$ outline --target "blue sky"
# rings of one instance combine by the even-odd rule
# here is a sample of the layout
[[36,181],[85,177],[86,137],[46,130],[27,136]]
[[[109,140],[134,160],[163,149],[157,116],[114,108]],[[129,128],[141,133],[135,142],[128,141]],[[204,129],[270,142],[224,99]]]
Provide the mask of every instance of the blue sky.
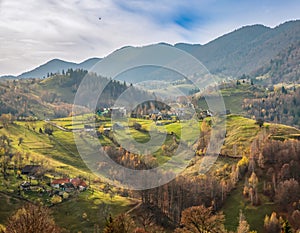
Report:
[[21,1],[15,0],[0,0],[0,75],[9,74],[18,74],[31,69],[51,59],[56,58],[77,62],[84,60],[90,57],[103,57],[121,47],[128,45],[139,46],[161,42],[166,42],[171,44],[182,42],[204,44],[226,33],[245,25],[260,24],[273,27],[283,22],[300,18],[300,0],[294,0],[186,0],[81,0],[25,0]]

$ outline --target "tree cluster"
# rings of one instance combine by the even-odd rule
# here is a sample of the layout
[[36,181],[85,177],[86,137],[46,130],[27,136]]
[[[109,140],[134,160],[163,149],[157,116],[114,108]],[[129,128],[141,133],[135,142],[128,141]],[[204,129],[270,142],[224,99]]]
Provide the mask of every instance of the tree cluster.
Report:
[[[286,214],[288,220],[294,229],[299,229],[299,224],[296,223],[300,220],[300,184],[299,186],[300,178],[299,170],[300,168],[300,142],[297,140],[284,140],[286,141],[273,140],[267,137],[262,137],[257,138],[251,145],[251,155],[254,160],[256,172],[260,174],[261,178],[264,179],[263,188],[263,193],[270,198],[271,201],[275,201],[278,205],[280,210]],[[265,227],[272,229],[268,232],[277,232],[278,225],[277,223],[275,214],[272,214],[269,218],[265,220]],[[248,181],[249,186],[253,186],[253,180],[259,179],[259,177],[253,177],[254,171]]]
[[244,99],[243,108],[250,117],[254,117],[262,121],[266,121],[285,124],[295,126],[299,125],[300,121],[300,112],[299,107],[300,101],[299,103],[300,97],[300,88],[293,88],[288,90],[283,86],[278,90],[270,93],[262,98],[258,98]]

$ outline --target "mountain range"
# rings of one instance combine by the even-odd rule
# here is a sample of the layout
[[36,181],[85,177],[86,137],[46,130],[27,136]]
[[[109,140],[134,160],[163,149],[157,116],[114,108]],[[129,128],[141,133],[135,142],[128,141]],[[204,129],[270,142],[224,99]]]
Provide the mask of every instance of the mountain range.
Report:
[[[295,20],[284,23],[274,28],[270,28],[263,25],[258,25],[246,26],[224,35],[204,45],[180,43],[173,45],[169,45],[189,53],[195,57],[213,74],[225,77],[230,77],[237,78],[245,74],[261,74],[262,71],[266,70],[271,61],[278,59],[278,56],[288,50],[292,45],[294,50],[299,49],[300,33],[300,20]],[[78,64],[57,59],[52,60],[40,66],[33,70],[24,73],[14,78],[30,78],[28,77],[41,78],[45,77],[51,73],[60,72],[69,68],[75,69],[79,68],[89,70],[102,58],[92,58]],[[139,81],[144,81],[140,71],[132,74],[132,77],[126,77],[127,82],[135,83]],[[112,57],[121,50],[126,49],[127,51],[136,49],[137,48],[128,46],[117,50],[107,57]],[[299,65],[299,60],[289,63]],[[295,76],[290,78],[295,81]],[[151,46],[160,46],[158,44]]]
[[292,44],[297,43],[300,39],[300,20],[283,23],[275,28],[271,28],[261,25],[246,26],[220,37],[205,45],[200,45],[178,44],[174,46],[190,53],[201,61],[208,69],[211,73],[237,77],[243,74],[248,74],[262,66],[268,64],[270,60],[276,56],[282,51],[287,48]]
[[32,70],[23,73],[17,76],[2,76],[5,78],[18,78],[16,79],[23,78],[41,78],[49,76],[52,72],[52,74],[58,73],[62,73],[63,70],[66,71],[69,69],[79,69],[88,70],[92,68],[95,64],[101,60],[100,58],[91,58],[79,63],[70,62],[58,59],[54,59],[47,62],[47,63],[43,64],[36,68]]

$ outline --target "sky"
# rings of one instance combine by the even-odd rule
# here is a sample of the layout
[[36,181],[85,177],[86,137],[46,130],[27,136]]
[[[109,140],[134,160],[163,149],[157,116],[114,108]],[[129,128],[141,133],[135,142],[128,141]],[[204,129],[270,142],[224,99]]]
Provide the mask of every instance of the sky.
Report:
[[163,42],[173,44],[181,42],[199,44],[204,44],[224,34],[246,25],[263,24],[270,27],[274,27],[286,21],[300,19],[300,0],[294,0],[80,0],[0,0],[0,75],[17,75],[34,68],[52,59],[57,58],[74,62],[80,62],[92,57],[105,57],[115,50],[127,45],[140,46]]

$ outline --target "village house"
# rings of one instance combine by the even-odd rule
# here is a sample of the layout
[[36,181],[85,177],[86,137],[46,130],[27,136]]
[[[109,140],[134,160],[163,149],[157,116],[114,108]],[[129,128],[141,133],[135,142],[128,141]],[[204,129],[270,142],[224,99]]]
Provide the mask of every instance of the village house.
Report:
[[42,167],[39,165],[26,165],[26,167],[25,165],[21,171],[22,176],[23,175],[27,175],[28,176],[32,179],[35,179],[35,177],[39,171]]
[[60,187],[66,183],[69,183],[69,179],[67,178],[63,179],[65,178],[61,179],[54,179],[51,183],[51,187],[59,189]]
[[70,179],[70,181],[74,186],[76,188],[80,191],[83,191],[87,189],[88,185],[87,186],[86,182],[79,178],[72,178],[74,179]]
[[51,187],[58,189],[61,189],[67,192],[71,192],[77,189],[77,190],[82,191],[86,190],[88,186],[82,179],[78,178],[68,179],[70,178],[63,178],[61,179],[54,179],[51,183]]

